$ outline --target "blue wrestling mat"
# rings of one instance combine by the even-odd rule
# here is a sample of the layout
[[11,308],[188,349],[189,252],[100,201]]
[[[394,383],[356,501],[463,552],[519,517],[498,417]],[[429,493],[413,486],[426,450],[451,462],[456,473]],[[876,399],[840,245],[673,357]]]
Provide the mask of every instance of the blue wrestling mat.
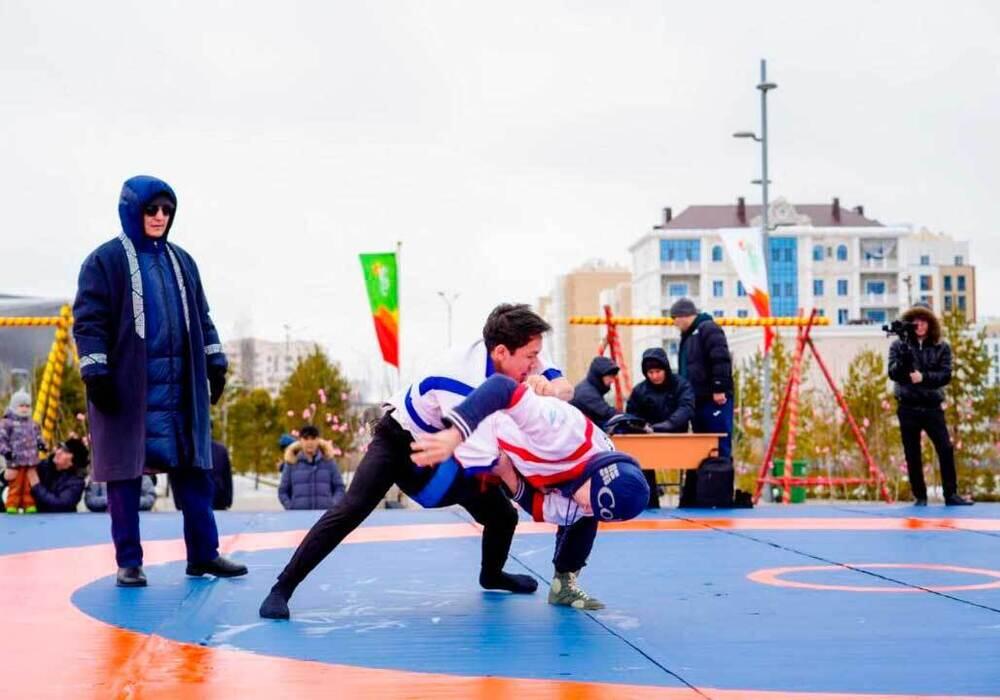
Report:
[[[70,646],[77,650],[105,644],[110,629],[123,659],[114,672],[124,674],[114,692],[140,687],[155,696],[169,696],[180,687],[198,697],[231,697],[209,677],[187,678],[180,669],[196,654],[216,660],[220,674],[256,675],[252,687],[306,697],[339,696],[311,677],[351,677],[345,688],[365,688],[367,677],[382,697],[468,697],[470,680],[490,679],[488,697],[751,697],[765,693],[768,698],[1000,696],[1000,505],[980,504],[972,508],[884,506],[795,506],[733,511],[660,510],[618,527],[602,527],[580,585],[608,605],[604,611],[585,613],[546,604],[553,544],[552,530],[523,521],[507,570],[536,575],[540,591],[526,596],[482,591],[477,584],[480,550],[478,531],[461,511],[380,511],[318,567],[291,599],[291,621],[261,620],[256,610],[299,539],[320,513],[219,513],[227,551],[250,567],[250,576],[232,581],[185,577],[179,514],[142,514],[148,589],[116,589],[106,515],[5,516],[0,550],[0,586],[18,566],[38,580],[80,569],[59,593],[31,590],[47,614],[72,618]],[[13,644],[5,650],[13,670],[38,650]],[[21,615],[22,604],[12,597],[0,604],[0,616],[9,621]],[[101,667],[83,663],[74,673],[97,673]],[[15,697],[33,697],[31,691],[8,687]],[[186,661],[169,665],[171,653]],[[74,690],[69,678],[59,692]]]

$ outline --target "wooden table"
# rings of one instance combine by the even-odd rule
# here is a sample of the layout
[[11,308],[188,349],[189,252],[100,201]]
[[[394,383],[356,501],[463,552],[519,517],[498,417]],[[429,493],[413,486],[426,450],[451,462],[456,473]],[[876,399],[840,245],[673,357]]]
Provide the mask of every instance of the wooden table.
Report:
[[649,434],[626,434],[610,436],[616,449],[635,458],[644,469],[652,469],[658,471],[678,470],[677,481],[668,481],[662,482],[657,478],[658,484],[681,487],[680,471],[696,469],[702,461],[718,448],[718,440],[727,435],[723,433],[653,433]]

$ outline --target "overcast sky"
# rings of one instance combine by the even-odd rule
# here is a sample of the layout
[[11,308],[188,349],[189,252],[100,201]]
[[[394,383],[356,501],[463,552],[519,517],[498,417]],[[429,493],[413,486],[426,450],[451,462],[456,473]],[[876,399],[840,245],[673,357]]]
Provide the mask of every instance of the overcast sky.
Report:
[[628,245],[659,220],[661,208],[757,199],[758,148],[730,137],[732,131],[758,128],[757,78],[762,57],[778,87],[769,100],[773,194],[800,203],[826,202],[835,196],[885,223],[911,223],[972,241],[981,313],[1000,314],[999,177],[1000,143],[1000,4],[993,2],[504,2],[321,3],[199,2],[126,3],[5,0],[0,1],[0,292],[72,297],[79,265],[89,250],[118,232],[117,197],[124,178],[152,173],[170,182],[179,195],[178,219],[170,238],[196,256],[222,339],[248,334],[279,340],[288,324],[293,338],[319,340],[355,376],[379,365],[357,253],[390,249],[402,240],[402,313],[404,371],[424,363],[446,344],[445,307],[437,291],[456,292],[455,340],[476,336],[490,307],[507,300],[532,302],[550,290],[555,277],[594,257],[626,263]]

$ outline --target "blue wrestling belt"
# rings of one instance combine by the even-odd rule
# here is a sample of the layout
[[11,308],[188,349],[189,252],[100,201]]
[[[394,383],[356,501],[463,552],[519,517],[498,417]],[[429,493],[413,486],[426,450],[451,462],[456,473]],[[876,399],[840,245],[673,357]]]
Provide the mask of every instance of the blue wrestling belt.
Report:
[[436,507],[441,502],[461,471],[461,465],[452,457],[436,466],[433,475],[419,492],[410,497],[422,506],[428,508]]

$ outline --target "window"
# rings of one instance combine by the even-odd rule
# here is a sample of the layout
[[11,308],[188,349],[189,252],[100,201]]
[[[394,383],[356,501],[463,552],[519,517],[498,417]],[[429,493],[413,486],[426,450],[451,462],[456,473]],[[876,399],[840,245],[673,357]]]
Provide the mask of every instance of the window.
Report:
[[930,264],[930,256],[928,255],[921,255],[920,258],[920,265],[923,266],[929,266]]
[[842,244],[837,247],[836,254],[838,261],[847,261],[847,246]]
[[772,304],[771,309],[773,316],[791,316],[796,315],[798,308],[798,276],[797,251],[798,241],[795,237],[775,236],[769,238],[769,245],[773,262],[769,270],[769,281],[772,286]]
[[958,255],[954,257],[954,264],[958,266],[964,265],[964,257],[960,255]]
[[920,301],[926,304],[931,308],[933,308],[933,297],[925,295],[920,296]]
[[943,278],[943,287],[944,291],[948,292],[952,291],[952,277],[949,275],[945,275]]
[[721,318],[725,315],[723,310],[718,310],[718,309],[713,311],[713,316],[716,318]]
[[660,241],[660,252],[661,262],[700,262],[700,246],[698,240],[686,239],[671,239]]
[[741,281],[737,281],[737,296],[742,297],[746,297],[746,290]]
[[965,295],[959,295],[957,298],[957,306],[959,310],[964,312],[966,309],[966,299]]
[[932,277],[929,275],[920,275],[919,286],[920,291],[931,291],[933,287],[932,286]]
[[688,290],[689,288],[687,283],[670,283],[668,286],[668,297],[683,297],[688,296]]
[[957,291],[962,292],[966,291],[966,279],[965,275],[958,275],[956,279],[957,279]]
[[842,325],[848,323],[848,309],[838,309],[838,324]]
[[813,281],[813,292],[814,296],[821,297],[824,293],[824,281],[821,279]]
[[748,318],[748,310],[744,309],[739,309],[737,312],[737,317],[740,318]]
[[837,292],[838,296],[847,296],[848,292],[848,280],[842,279],[837,281]]
[[817,315],[820,317],[825,317],[825,309],[821,308],[817,309]]
[[866,280],[866,294],[873,295],[882,295],[886,293],[886,285],[885,281],[879,280]]
[[953,296],[944,296],[944,310],[947,312],[952,310],[953,300]]
[[823,247],[819,245],[815,245],[813,249],[813,260],[817,262],[822,261],[824,257],[823,254]]
[[712,247],[711,256],[712,262],[723,262],[723,251],[721,246],[716,245]]
[[887,319],[887,312],[883,309],[869,309],[865,311],[864,316],[866,319],[875,323],[886,323]]
[[724,282],[721,280],[714,280],[712,284],[713,294],[714,297],[720,297],[724,296]]

